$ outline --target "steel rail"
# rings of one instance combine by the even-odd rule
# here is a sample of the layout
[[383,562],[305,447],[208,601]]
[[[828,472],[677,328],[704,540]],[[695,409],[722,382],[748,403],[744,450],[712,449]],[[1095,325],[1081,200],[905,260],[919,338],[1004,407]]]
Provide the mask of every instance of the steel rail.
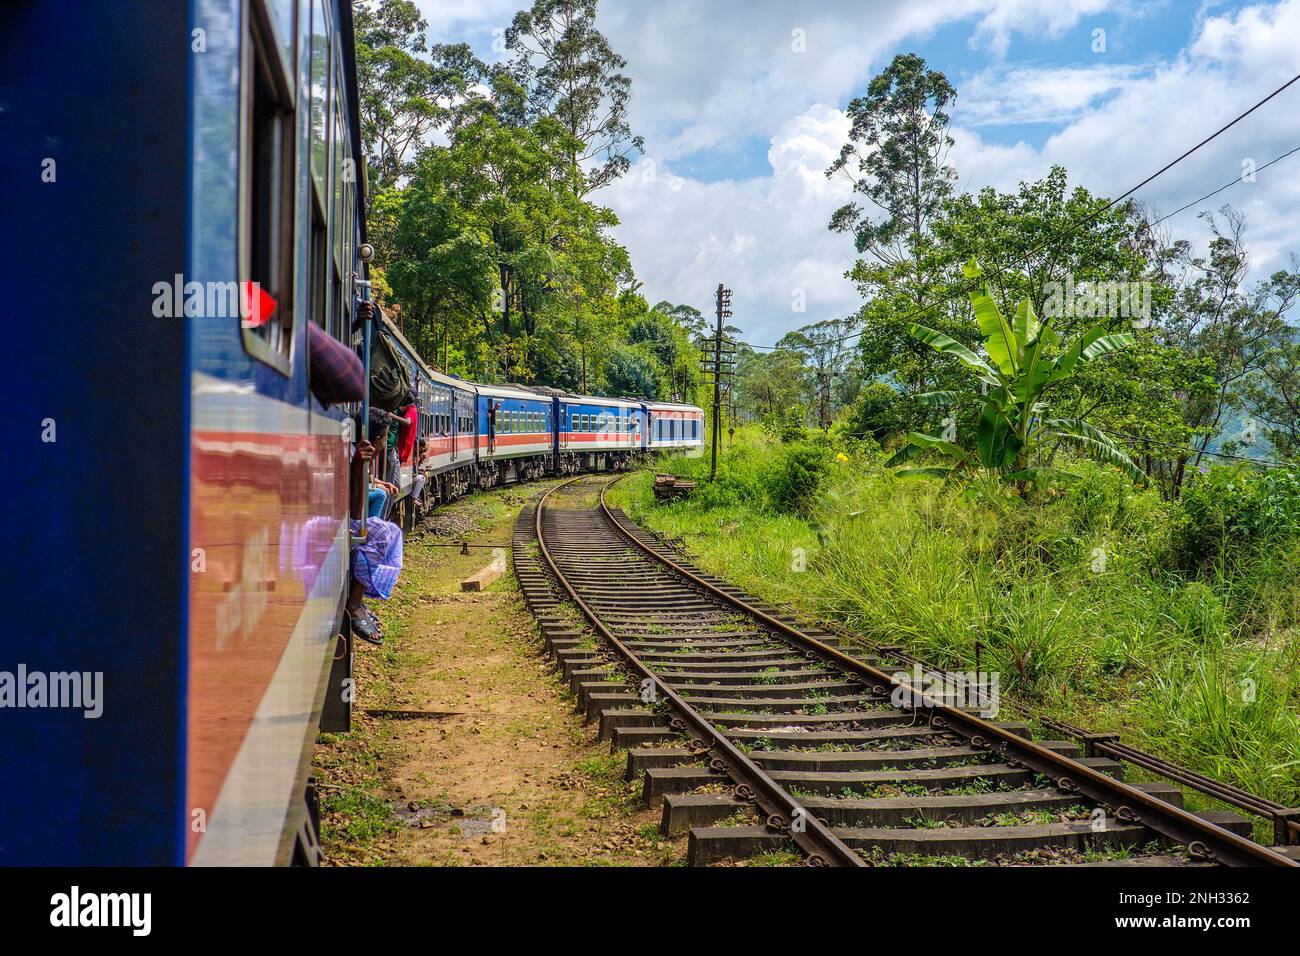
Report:
[[[1065,722],[1035,715],[1032,709],[1023,702],[1003,697],[1003,703],[1022,717],[1032,717],[1045,727],[1085,743],[1088,755],[1110,756],[1115,759],[1128,762],[1218,801],[1269,821],[1274,825],[1275,845],[1293,846],[1300,831],[1300,809],[1293,809],[1230,784],[1212,778],[1122,742],[1117,734],[1095,733]],[[875,651],[897,658],[905,663],[919,665],[926,671],[940,672],[937,668],[896,646],[876,646]],[[824,625],[841,636],[852,637],[849,630],[833,622]]]
[[703,590],[742,611],[841,669],[845,674],[865,680],[878,695],[903,690],[903,708],[926,711],[931,726],[951,730],[966,738],[972,747],[998,753],[1007,761],[1048,777],[1059,790],[1078,794],[1106,808],[1122,821],[1143,825],[1173,842],[1187,847],[1190,856],[1224,865],[1300,867],[1299,863],[1098,771],[1056,753],[977,716],[929,697],[922,691],[895,679],[892,675],[825,644],[793,626],[746,603],[656,551],[625,527],[611,510],[606,499],[607,489],[624,476],[617,476],[600,488],[600,509],[607,522],[635,547]]
[[651,669],[607,627],[593,608],[582,598],[551,555],[543,531],[543,515],[547,500],[554,492],[588,476],[583,475],[556,485],[539,498],[534,514],[534,531],[541,557],[560,585],[591,625],[618,653],[633,671],[653,684],[656,693],[666,700],[683,727],[692,731],[692,748],[701,759],[711,755],[709,769],[729,774],[737,783],[735,793],[738,799],[755,803],[762,812],[766,827],[787,834],[805,855],[807,864],[864,867],[870,865],[768,775]]

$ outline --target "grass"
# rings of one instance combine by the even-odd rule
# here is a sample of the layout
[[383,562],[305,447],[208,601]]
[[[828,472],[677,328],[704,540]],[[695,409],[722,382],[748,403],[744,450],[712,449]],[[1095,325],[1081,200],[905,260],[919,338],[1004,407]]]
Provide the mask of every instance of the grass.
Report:
[[[684,538],[697,564],[751,592],[814,618],[837,621],[871,642],[897,644],[939,667],[968,671],[980,666],[999,675],[999,692],[1030,703],[1038,713],[1101,731],[1121,731],[1127,742],[1291,807],[1300,799],[1300,537],[1272,538],[1265,547],[1222,549],[1211,561],[1186,552],[1188,511],[1089,462],[1068,463],[1078,481],[1035,492],[1029,500],[979,497],[929,480],[898,479],[875,450],[832,445],[815,466],[816,441],[805,441],[799,454],[754,427],[739,429],[733,447],[722,452],[717,482],[708,483],[708,459],[671,459],[656,466],[702,482],[693,497],[666,504],[654,501],[651,472],[636,473],[613,488],[613,502],[646,526],[666,536]],[[788,486],[811,469],[822,474],[813,491],[792,497]]]

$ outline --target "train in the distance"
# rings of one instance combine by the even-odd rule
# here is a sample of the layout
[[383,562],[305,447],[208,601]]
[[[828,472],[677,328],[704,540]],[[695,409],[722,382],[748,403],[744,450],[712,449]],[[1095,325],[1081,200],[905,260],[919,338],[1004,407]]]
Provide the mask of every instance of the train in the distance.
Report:
[[429,503],[435,505],[467,493],[517,481],[594,470],[617,470],[649,452],[672,452],[693,455],[703,452],[704,412],[694,405],[644,399],[579,395],[556,389],[515,384],[495,385],[476,384],[430,369],[390,319],[382,315],[374,334],[385,336],[409,374],[420,408],[419,435],[427,443],[425,458],[402,465],[395,519],[409,528],[414,512],[408,499],[415,473],[424,472]]
[[[347,725],[351,644],[343,612],[352,543],[348,526],[349,422],[357,407],[321,404],[309,382],[309,328],[350,346],[364,282],[365,197],[351,5],[347,0],[120,0],[111,4],[51,0],[7,5],[0,15],[0,181],[11,187],[0,209],[9,235],[22,238],[23,257],[7,257],[16,330],[13,372],[3,378],[10,466],[8,576],[16,591],[0,650],[0,865],[264,865],[313,862],[319,851],[311,757],[318,732]],[[639,453],[701,446],[703,413],[690,406],[465,382],[429,369],[393,328],[380,323],[413,372],[427,454],[403,471],[403,486],[424,469],[434,501],[541,474],[619,468]]]

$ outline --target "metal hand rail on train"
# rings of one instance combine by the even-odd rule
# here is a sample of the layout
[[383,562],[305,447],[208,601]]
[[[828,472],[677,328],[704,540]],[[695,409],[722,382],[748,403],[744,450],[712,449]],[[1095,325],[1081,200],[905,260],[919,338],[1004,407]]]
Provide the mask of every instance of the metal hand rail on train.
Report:
[[[370,403],[371,348],[373,329],[373,312],[371,317],[363,322],[363,373],[365,377],[365,394],[363,398],[361,419],[362,437],[368,442],[370,438],[370,427],[369,423]],[[363,460],[361,488],[361,514],[359,528],[359,534],[353,537],[353,544],[364,544],[368,537],[370,474],[371,460]],[[358,279],[354,276],[354,282],[360,293],[360,302],[371,302],[371,281]]]
[[932,726],[954,731],[967,738],[972,747],[1003,753],[1009,763],[1017,763],[1052,780],[1057,789],[1077,794],[1111,810],[1120,819],[1145,826],[1173,842],[1186,846],[1192,857],[1228,865],[1300,867],[1300,863],[1091,768],[1056,753],[977,716],[931,698],[922,691],[902,683],[889,674],[824,643],[737,598],[656,551],[636,536],[614,515],[605,498],[609,487],[624,476],[618,476],[602,486],[599,508],[608,522],[631,544],[707,592],[758,619],[771,628],[809,649],[847,673],[869,681],[878,694],[902,688],[910,699],[908,709],[926,709]]
[[678,717],[693,732],[692,747],[702,758],[712,752],[718,754],[709,762],[712,769],[727,772],[737,783],[736,796],[753,800],[760,808],[769,826],[788,833],[790,838],[805,854],[809,864],[863,867],[869,865],[817,818],[809,812],[654,672],[605,625],[598,615],[581,597],[551,556],[543,534],[543,515],[547,499],[557,490],[588,476],[578,476],[553,487],[539,498],[534,514],[534,531],[542,559],[565,591],[597,632],[616,650],[630,668],[654,685]]

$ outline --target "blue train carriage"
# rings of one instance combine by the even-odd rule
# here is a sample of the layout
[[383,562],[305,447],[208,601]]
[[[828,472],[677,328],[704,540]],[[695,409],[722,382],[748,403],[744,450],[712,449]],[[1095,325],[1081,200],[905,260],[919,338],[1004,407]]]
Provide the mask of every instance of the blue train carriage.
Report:
[[482,488],[541,477],[553,470],[555,415],[555,401],[553,397],[519,386],[477,385],[477,439],[478,485]]
[[[53,0],[0,10],[0,87],[8,133],[0,175],[18,185],[5,211],[31,251],[22,283],[39,291],[40,311],[51,325],[77,334],[34,338],[4,396],[11,421],[58,424],[20,473],[12,552],[22,556],[24,592],[41,611],[39,638],[0,663],[0,671],[76,676],[78,705],[7,710],[0,742],[6,811],[0,814],[0,865],[271,864],[310,859],[315,841],[308,771],[329,688],[348,570],[346,409],[323,407],[309,392],[306,343],[312,323],[342,341],[352,323],[363,202],[350,3],[345,0],[222,0],[92,3]],[[99,495],[83,494],[87,460],[114,463],[95,474]]]
[[644,445],[647,451],[660,451],[686,454],[689,458],[702,454],[705,438],[704,411],[698,407],[686,404],[669,402],[643,402],[642,407],[646,422]]
[[432,506],[440,505],[470,492],[474,486],[477,470],[476,453],[476,414],[477,390],[474,385],[426,367],[421,371],[417,387],[417,399],[420,410],[420,437],[427,443],[422,457],[417,439],[415,468],[427,478],[425,490],[428,503]]
[[556,398],[559,427],[556,437],[556,471],[566,474],[582,471],[618,470],[625,467],[641,454],[644,441],[643,419],[640,402],[629,399],[571,395]]
[[[419,472],[426,476],[426,489],[431,503],[435,506],[467,493],[473,487],[475,472],[475,386],[431,369],[388,316],[384,315],[376,331],[386,336],[410,376],[417,403],[417,435],[410,460],[400,462],[397,501],[392,517],[406,529],[414,526],[414,511],[409,498],[415,474]],[[420,438],[427,442],[423,459],[419,453]]]

